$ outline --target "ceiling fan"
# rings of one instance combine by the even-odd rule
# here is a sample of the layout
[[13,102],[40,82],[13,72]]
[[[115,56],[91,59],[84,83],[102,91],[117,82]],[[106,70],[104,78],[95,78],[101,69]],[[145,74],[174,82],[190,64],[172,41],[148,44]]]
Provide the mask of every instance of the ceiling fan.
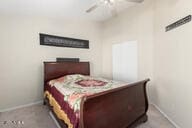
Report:
[[111,9],[112,16],[113,15],[117,15],[115,14],[116,12],[116,11],[114,7],[115,3],[118,2],[124,1],[136,3],[141,3],[145,0],[99,0],[99,1],[88,9],[85,11],[88,13],[90,13],[99,7],[99,6],[104,5],[108,5]]

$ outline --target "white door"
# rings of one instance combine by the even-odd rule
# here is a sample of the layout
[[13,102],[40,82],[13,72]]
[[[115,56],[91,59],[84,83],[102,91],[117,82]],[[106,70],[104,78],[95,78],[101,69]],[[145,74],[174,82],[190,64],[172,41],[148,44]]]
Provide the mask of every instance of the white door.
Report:
[[132,41],[123,43],[115,44],[114,44],[112,48],[113,68],[113,79],[116,80],[129,82],[133,82],[133,81],[137,80],[138,66],[138,60],[137,45],[137,41]]

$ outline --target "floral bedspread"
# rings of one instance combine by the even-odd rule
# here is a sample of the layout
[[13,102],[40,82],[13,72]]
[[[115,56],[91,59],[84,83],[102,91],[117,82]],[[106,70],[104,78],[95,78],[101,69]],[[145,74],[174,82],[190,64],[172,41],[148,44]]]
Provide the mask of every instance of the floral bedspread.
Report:
[[64,96],[64,101],[66,101],[74,111],[76,114],[77,112],[76,116],[79,116],[78,111],[79,113],[81,100],[83,96],[91,95],[97,93],[105,91],[125,85],[125,83],[108,80],[101,78],[93,78],[93,77],[76,74],[77,75],[69,75],[56,79],[50,81],[49,84],[52,88],[54,86],[55,88],[61,92]]

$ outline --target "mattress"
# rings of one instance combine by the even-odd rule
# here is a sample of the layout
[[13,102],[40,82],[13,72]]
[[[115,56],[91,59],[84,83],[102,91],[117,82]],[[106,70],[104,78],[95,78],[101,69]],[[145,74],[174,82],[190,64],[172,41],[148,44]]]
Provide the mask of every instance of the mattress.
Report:
[[101,78],[97,78],[89,76],[79,75],[81,74],[76,74],[74,75],[69,75],[61,77],[57,79],[52,80],[48,82],[45,88],[45,97],[49,99],[49,102],[58,118],[62,120],[67,124],[69,128],[79,128],[80,108],[82,97],[91,95],[109,90],[127,85],[127,83],[114,81]]

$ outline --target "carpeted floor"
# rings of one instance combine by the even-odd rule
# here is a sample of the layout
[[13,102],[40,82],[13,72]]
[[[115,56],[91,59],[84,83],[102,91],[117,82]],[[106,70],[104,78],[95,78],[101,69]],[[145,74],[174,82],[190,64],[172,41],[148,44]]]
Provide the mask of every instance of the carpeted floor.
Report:
[[[7,112],[0,113],[0,128],[57,128],[54,122],[51,117],[50,117],[48,108],[46,106],[40,105],[36,105],[34,106],[28,107],[15,110]],[[148,122],[145,123],[138,126],[137,128],[175,128],[157,109],[153,106],[151,105],[149,108],[148,114],[149,118]],[[10,121],[17,121],[19,120],[24,121],[24,124],[13,124],[15,123]],[[3,121],[9,121],[5,124],[3,124]]]

